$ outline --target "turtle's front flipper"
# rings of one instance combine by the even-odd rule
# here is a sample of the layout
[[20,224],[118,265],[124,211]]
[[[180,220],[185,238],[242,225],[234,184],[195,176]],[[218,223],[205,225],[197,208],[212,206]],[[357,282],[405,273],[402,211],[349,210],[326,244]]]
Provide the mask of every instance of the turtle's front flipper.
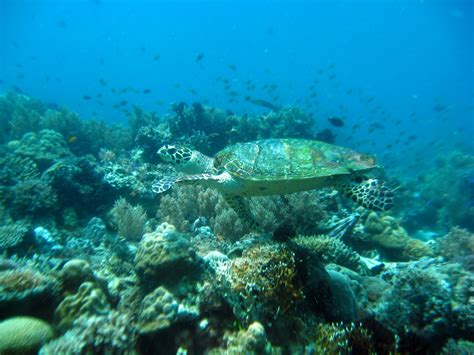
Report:
[[177,176],[171,176],[155,181],[152,185],[152,191],[155,193],[159,194],[164,192],[168,190],[175,184],[177,180]]
[[160,180],[155,181],[152,185],[152,191],[158,194],[162,193],[170,189],[175,184],[197,184],[205,186],[209,186],[213,187],[213,184],[220,182],[221,177],[220,175],[206,174],[193,174],[195,175],[173,176],[168,176]]
[[388,187],[385,183],[377,179],[358,176],[346,181],[339,186],[339,190],[345,195],[360,205],[371,210],[378,211],[385,211],[390,210],[393,206],[393,201],[394,197],[393,190]]
[[228,194],[224,194],[224,197],[229,206],[235,211],[243,223],[249,226],[253,231],[259,231],[261,228],[257,222],[256,222],[251,213],[248,204],[243,197],[236,195]]

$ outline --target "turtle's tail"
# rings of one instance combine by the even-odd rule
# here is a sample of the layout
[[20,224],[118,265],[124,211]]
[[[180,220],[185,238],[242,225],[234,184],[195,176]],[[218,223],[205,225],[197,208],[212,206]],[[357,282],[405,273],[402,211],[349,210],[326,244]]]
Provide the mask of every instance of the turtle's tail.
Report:
[[374,178],[369,178],[362,176],[357,176],[343,182],[339,187],[339,190],[346,196],[365,208],[376,211],[386,211],[391,209],[394,204],[394,190],[385,184],[384,182]]

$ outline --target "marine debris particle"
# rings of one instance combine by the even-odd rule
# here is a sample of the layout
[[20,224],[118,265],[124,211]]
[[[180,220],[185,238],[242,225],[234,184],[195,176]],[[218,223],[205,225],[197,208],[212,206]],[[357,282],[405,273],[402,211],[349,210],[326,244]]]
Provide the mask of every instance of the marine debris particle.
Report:
[[333,126],[338,127],[343,127],[344,125],[344,121],[341,119],[336,117],[330,116],[327,119]]

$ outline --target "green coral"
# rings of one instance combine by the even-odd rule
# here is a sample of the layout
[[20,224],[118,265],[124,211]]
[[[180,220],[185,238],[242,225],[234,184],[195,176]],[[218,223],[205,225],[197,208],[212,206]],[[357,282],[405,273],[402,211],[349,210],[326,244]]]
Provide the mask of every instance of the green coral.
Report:
[[333,263],[346,267],[355,271],[360,271],[362,268],[360,257],[356,252],[342,242],[340,239],[323,235],[317,236],[298,236],[292,240],[298,245],[309,250],[319,257],[325,265]]
[[406,231],[398,222],[396,218],[386,215],[380,215],[375,212],[371,212],[365,221],[364,226],[364,230],[367,235],[366,237],[372,245],[390,259],[396,261],[401,261],[416,260],[426,256],[433,256],[433,250],[421,241],[410,238]]
[[12,247],[19,245],[23,240],[30,230],[30,226],[23,221],[16,221],[18,222],[6,224],[0,227],[0,251],[2,251]]
[[41,170],[44,170],[58,160],[71,155],[71,153],[67,145],[65,140],[61,134],[52,130],[44,129],[37,133],[33,132],[26,133],[20,140],[12,141],[8,143],[7,147],[16,153],[31,158],[36,163]]
[[449,260],[455,260],[459,258],[470,256],[474,254],[474,233],[470,233],[468,230],[459,228],[454,226],[446,235],[436,240],[438,248],[438,252],[444,257]]
[[135,349],[136,343],[136,331],[134,319],[129,314],[116,311],[111,311],[101,315],[84,315],[75,320],[73,327],[60,337],[49,342],[40,349],[39,355],[74,354],[139,354]]
[[294,107],[285,107],[277,111],[272,111],[265,115],[260,116],[258,119],[258,139],[279,138],[302,138],[313,139],[315,138],[314,123],[314,119],[308,115],[301,109]]
[[71,327],[75,319],[76,319],[83,315],[98,315],[107,313],[110,307],[105,293],[93,282],[84,282],[79,288],[76,293],[65,297],[62,302],[58,306],[54,315],[56,325],[57,323],[59,329],[64,330]]
[[247,329],[236,332],[229,332],[225,334],[223,338],[225,345],[219,348],[212,349],[208,352],[210,355],[227,354],[272,354],[272,348],[267,339],[265,329],[259,322],[252,322]]
[[167,329],[174,324],[183,320],[193,318],[198,314],[193,312],[181,305],[178,301],[167,289],[162,286],[160,286],[144,298],[141,304],[137,322],[137,328],[141,334],[152,334]]
[[0,353],[4,355],[23,354],[31,354],[36,353],[41,346],[50,340],[54,338],[54,330],[50,325],[43,320],[31,317],[15,317],[4,320],[0,324]]
[[278,318],[289,316],[295,309],[296,305],[302,302],[304,297],[302,288],[298,281],[296,267],[296,259],[294,253],[287,247],[274,243],[255,245],[244,251],[241,257],[232,260],[228,265],[227,271],[221,269],[230,290],[228,294],[231,298],[229,301],[237,318],[245,324],[249,324],[253,321],[258,320],[265,324],[270,324]]
[[46,312],[57,303],[57,299],[59,294],[59,283],[53,278],[31,269],[25,268],[18,268],[14,269],[8,269],[0,272],[0,316],[20,311],[26,313]]
[[175,283],[183,276],[187,275],[191,276],[197,269],[197,258],[192,246],[187,236],[175,231],[174,227],[168,224],[161,224],[154,232],[145,234],[140,243],[135,258],[135,268],[144,286],[149,287],[162,282]]

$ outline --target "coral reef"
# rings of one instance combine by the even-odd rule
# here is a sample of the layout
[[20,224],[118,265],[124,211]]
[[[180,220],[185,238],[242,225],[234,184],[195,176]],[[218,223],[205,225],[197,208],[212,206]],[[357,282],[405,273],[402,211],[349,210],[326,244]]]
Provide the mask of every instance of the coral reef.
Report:
[[42,171],[60,159],[71,155],[66,143],[62,135],[52,130],[44,129],[37,133],[33,133],[31,132],[26,134],[18,141],[10,141],[7,146],[11,150],[15,153],[28,157],[34,161]]
[[359,255],[339,239],[323,235],[317,236],[299,236],[293,239],[296,244],[304,248],[310,249],[324,264],[335,263],[346,267],[355,271],[361,271],[363,267]]
[[412,203],[408,204],[404,216],[404,225],[411,229],[436,229],[442,232],[447,232],[452,226],[458,226],[474,231],[474,158],[471,154],[458,151],[453,151],[444,155],[438,156],[432,169],[419,175],[416,181],[409,182],[404,186],[412,186],[409,197]]
[[287,317],[304,298],[302,289],[298,282],[297,276],[295,255],[292,251],[279,244],[271,243],[253,246],[243,252],[242,256],[232,260],[227,267],[220,270],[223,275],[222,279],[226,281],[231,292],[228,294],[238,298],[229,300],[235,315],[243,324],[249,324],[257,319],[264,324],[270,325],[279,318]]
[[14,223],[5,224],[7,225],[0,226],[0,252],[1,252],[10,248],[15,247],[22,243],[24,239],[30,231],[30,226],[23,221],[18,221]]
[[140,334],[150,334],[165,330],[174,325],[180,322],[190,321],[198,317],[198,311],[179,303],[177,299],[165,288],[160,286],[152,292],[144,297],[140,307],[140,309],[137,321],[137,328]]
[[[241,115],[200,104],[175,104],[168,115],[146,112],[136,106],[128,114],[129,126],[115,126],[93,120],[85,121],[66,108],[42,103],[19,93],[0,95],[0,287],[0,319],[13,318],[0,323],[0,353],[21,352],[21,342],[34,344],[28,350],[42,354],[254,353],[261,354],[303,353],[379,354],[400,353],[468,353],[474,340],[474,252],[472,216],[474,185],[472,157],[458,152],[438,158],[436,170],[420,175],[403,190],[405,206],[392,214],[369,212],[344,200],[336,190],[324,189],[281,196],[247,198],[250,211],[263,230],[253,232],[238,217],[218,191],[200,186],[179,186],[159,197],[150,189],[155,180],[175,173],[172,167],[160,163],[156,150],[164,143],[184,143],[211,156],[231,143],[274,137],[301,137],[311,139],[317,137],[314,118],[296,107],[274,107],[272,112],[253,116]],[[335,135],[327,129],[318,135],[332,141]],[[40,322],[44,337],[33,335]],[[22,326],[21,332],[9,324],[11,320]],[[51,322],[60,336],[53,340]]]
[[198,262],[196,255],[186,235],[176,232],[173,225],[166,224],[161,224],[154,232],[145,234],[140,242],[135,258],[135,267],[138,275],[143,282],[145,287],[151,287],[160,283],[174,282],[184,275],[197,276],[192,274],[197,270],[196,266]]
[[416,260],[426,256],[433,256],[433,250],[423,242],[415,239],[410,238],[406,231],[393,216],[381,215],[375,212],[371,212],[366,219],[364,225],[365,237],[365,241],[374,246],[377,250],[388,258],[395,261],[401,261]]
[[103,291],[94,282],[85,282],[81,284],[76,293],[66,296],[58,306],[54,315],[56,324],[60,330],[65,330],[71,327],[76,319],[84,315],[90,316],[107,314],[110,308],[107,297]]
[[0,319],[11,315],[22,314],[41,316],[53,310],[59,299],[59,283],[53,278],[31,269],[12,266],[7,266],[5,270],[0,271]]
[[40,319],[29,317],[13,317],[0,322],[0,353],[5,354],[25,354],[36,353],[41,346],[53,338],[54,338],[54,330],[49,324]]
[[413,338],[417,339],[420,347],[433,348],[440,345],[452,332],[453,317],[451,303],[451,288],[445,277],[434,268],[421,266],[424,264],[415,264],[385,272],[381,275],[393,286],[385,292],[375,311],[377,319],[391,330],[401,336],[401,348],[413,345]]
[[458,261],[462,263],[474,254],[474,233],[470,233],[468,230],[459,228],[454,226],[446,235],[440,238],[436,239],[438,253],[447,259],[453,261]]
[[58,338],[49,342],[40,349],[39,354],[43,355],[64,354],[117,353],[136,354],[136,332],[133,319],[128,315],[113,311],[103,315],[83,316],[74,321],[74,327]]
[[231,332],[224,335],[223,339],[225,343],[222,347],[209,350],[209,354],[214,355],[225,353],[230,354],[243,354],[245,353],[268,354],[272,353],[271,345],[267,339],[265,329],[259,322],[254,322],[249,325],[247,329],[234,333]]

